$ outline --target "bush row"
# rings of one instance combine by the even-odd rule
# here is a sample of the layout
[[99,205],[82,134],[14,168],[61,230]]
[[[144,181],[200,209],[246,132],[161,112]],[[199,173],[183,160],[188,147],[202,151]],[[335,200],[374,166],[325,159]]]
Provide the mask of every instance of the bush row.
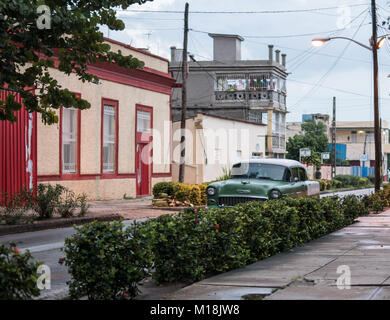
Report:
[[357,176],[345,175],[337,175],[333,180],[319,179],[315,180],[320,183],[320,190],[322,191],[340,188],[355,187],[363,187],[368,186],[372,183],[371,182],[368,178],[362,178]]
[[251,202],[238,205],[234,207],[208,210],[189,208],[176,215],[166,215],[136,224],[125,230],[120,221],[110,224],[97,222],[77,228],[77,233],[65,241],[65,262],[72,277],[69,285],[72,298],[78,298],[86,295],[91,299],[131,299],[137,295],[139,282],[150,274],[158,282],[197,281],[214,274],[238,268],[292,248],[351,224],[359,216],[366,215],[375,207],[375,203],[380,197],[382,205],[389,204],[390,188],[375,195],[362,197],[348,196],[343,198],[331,197],[322,199],[314,198],[289,198],[260,202]]
[[[4,207],[0,207],[0,220],[3,220],[7,224],[13,224],[21,222],[30,222],[36,219],[47,219],[52,218],[55,213],[64,218],[69,218],[74,216],[77,209],[79,209],[78,216],[83,216],[87,213],[89,206],[87,203],[87,197],[85,194],[77,195],[72,191],[62,185],[56,184],[55,186],[48,184],[38,184],[36,194],[31,190],[22,190],[12,196],[5,195],[2,197],[6,202]],[[31,210],[30,214],[27,213]]]
[[160,182],[155,184],[152,191],[154,198],[159,198],[168,197],[174,200],[181,202],[185,202],[197,206],[206,205],[207,201],[207,196],[206,192],[207,184],[198,184],[194,185],[182,183],[174,182]]
[[362,178],[358,176],[346,175],[336,175],[334,179],[335,179],[341,182],[341,187],[361,187],[368,186],[372,183],[368,177],[366,178]]

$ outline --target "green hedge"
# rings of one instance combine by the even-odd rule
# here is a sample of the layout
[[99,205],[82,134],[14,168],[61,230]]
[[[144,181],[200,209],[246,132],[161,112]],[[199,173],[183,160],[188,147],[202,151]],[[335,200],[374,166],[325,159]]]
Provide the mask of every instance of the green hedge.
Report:
[[195,208],[188,208],[179,214],[162,216],[135,224],[125,231],[121,223],[101,223],[96,222],[77,228],[77,233],[65,241],[66,264],[72,277],[70,284],[71,297],[76,298],[86,295],[92,299],[113,299],[134,298],[138,293],[138,285],[142,279],[151,274],[157,282],[197,281],[211,275],[238,268],[290,249],[349,225],[359,216],[367,215],[370,210],[378,211],[390,205],[390,186],[381,192],[365,197],[348,196],[341,199],[337,197],[317,198],[286,198],[261,202],[252,202],[236,205],[236,207],[206,210]]
[[354,187],[360,187],[369,186],[371,182],[368,178],[361,178],[357,176],[343,175],[337,175],[333,180],[319,179],[315,180],[320,183],[320,191],[322,191],[341,188]]
[[352,223],[358,214],[368,214],[368,209],[361,205],[362,200],[356,197],[349,197],[341,201],[337,198],[326,198],[321,200],[313,198],[284,199],[262,202],[252,202],[238,205],[232,208],[206,210],[190,209],[177,215],[171,216],[167,215],[145,222],[143,227],[151,240],[153,249],[155,270],[153,276],[158,282],[175,281],[198,281],[209,275],[241,267],[253,262],[263,259],[339,229]]
[[367,178],[362,178],[358,176],[346,175],[337,175],[334,178],[342,183],[341,187],[361,187],[370,185],[371,181]]

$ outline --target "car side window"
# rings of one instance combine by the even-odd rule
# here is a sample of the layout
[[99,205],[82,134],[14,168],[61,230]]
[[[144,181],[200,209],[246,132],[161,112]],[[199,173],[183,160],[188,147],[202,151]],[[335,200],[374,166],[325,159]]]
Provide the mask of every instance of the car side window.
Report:
[[300,181],[306,181],[307,179],[307,175],[305,169],[301,168],[299,168],[299,171]]
[[292,173],[292,177],[291,175],[292,179],[291,178],[292,182],[296,181],[298,179],[299,181],[299,175],[298,168],[293,168],[291,169]]
[[282,180],[289,182],[291,181],[291,172],[289,168],[286,168],[285,171],[284,175],[284,179]]

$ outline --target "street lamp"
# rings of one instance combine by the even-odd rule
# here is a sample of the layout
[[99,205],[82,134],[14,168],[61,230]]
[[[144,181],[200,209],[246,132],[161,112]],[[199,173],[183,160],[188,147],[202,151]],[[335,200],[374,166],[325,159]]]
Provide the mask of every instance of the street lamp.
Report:
[[[371,47],[363,44],[353,39],[347,37],[343,37],[339,36],[339,37],[320,38],[314,39],[312,41],[312,46],[315,47],[320,47],[326,43],[327,42],[334,39],[342,39],[351,41],[371,51],[373,51],[372,45]],[[378,50],[379,49],[383,46],[388,35],[384,35],[376,38],[380,40],[378,41],[376,46]]]
[[366,49],[370,50],[373,54],[373,60],[374,92],[374,124],[375,146],[375,191],[380,190],[381,182],[381,165],[382,161],[381,140],[382,139],[381,134],[379,115],[379,101],[378,78],[378,65],[377,50],[381,48],[384,44],[389,35],[377,36],[377,28],[375,0],[372,0],[372,37],[370,42],[370,46],[361,43],[353,39],[345,37],[337,37],[319,38],[311,40],[314,47],[321,47],[325,43],[331,40],[336,39],[342,39],[346,40],[351,41]]

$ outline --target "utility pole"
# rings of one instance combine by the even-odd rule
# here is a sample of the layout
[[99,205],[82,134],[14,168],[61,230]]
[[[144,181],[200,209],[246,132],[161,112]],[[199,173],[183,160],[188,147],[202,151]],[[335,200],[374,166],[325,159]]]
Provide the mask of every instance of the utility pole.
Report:
[[332,129],[332,168],[331,175],[333,180],[336,174],[336,165],[337,165],[336,161],[337,157],[336,150],[336,97],[333,97],[333,110]]
[[381,144],[381,134],[380,130],[379,109],[379,103],[378,80],[378,60],[377,51],[378,47],[377,42],[377,28],[376,5],[375,0],[371,0],[372,26],[372,36],[371,43],[373,55],[373,65],[374,69],[373,75],[374,79],[374,125],[375,147],[375,191],[380,190],[381,184],[381,161],[382,157]]
[[188,34],[188,18],[189,4],[187,3],[185,4],[184,23],[184,34],[183,47],[182,70],[182,104],[181,127],[181,138],[180,145],[181,153],[180,157],[179,174],[179,182],[184,182],[185,166],[185,134],[186,122],[187,100],[187,86],[186,88],[187,83],[188,67],[187,56]]

